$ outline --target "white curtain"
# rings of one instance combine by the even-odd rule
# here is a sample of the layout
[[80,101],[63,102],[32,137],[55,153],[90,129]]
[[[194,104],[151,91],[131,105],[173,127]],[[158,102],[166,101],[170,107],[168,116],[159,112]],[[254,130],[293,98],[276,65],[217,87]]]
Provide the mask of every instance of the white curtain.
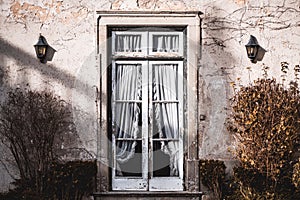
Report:
[[117,52],[140,52],[141,50],[141,35],[117,35],[116,40],[116,48]]
[[[141,112],[141,109],[136,101],[141,100],[142,92],[142,80],[141,76],[142,72],[141,65],[129,64],[118,64],[115,71],[115,79],[113,87],[113,96],[116,101],[113,103],[114,113],[113,118],[115,130],[114,132],[116,139],[116,158],[119,163],[125,163],[134,156],[137,143],[135,139],[141,138],[141,127],[139,127],[139,116]],[[170,158],[170,176],[179,176],[179,114],[178,95],[178,64],[155,64],[153,67],[153,99],[155,102],[153,112],[156,129],[161,139],[171,139],[166,141],[161,141],[161,151],[168,155]],[[118,138],[124,139],[129,138],[133,140],[118,140]]]
[[172,139],[179,139],[179,121],[178,103],[176,102],[178,93],[177,85],[178,81],[178,75],[177,73],[178,65],[174,64],[153,65],[153,75],[154,73],[153,82],[153,93],[154,101],[162,101],[159,103],[154,103],[154,115],[157,129],[159,133],[159,138],[166,138],[171,140],[169,141],[161,141],[161,150],[166,154],[170,156],[170,176],[179,176],[179,168],[178,164],[179,158],[179,141],[175,141]]
[[153,49],[156,49],[157,52],[178,52],[179,50],[179,36],[177,35],[155,35],[153,39]]
[[[113,119],[115,123],[115,138],[123,138],[136,139],[141,136],[141,132],[138,125],[139,115],[141,111],[139,106],[136,100],[141,100],[142,90],[141,69],[141,65],[130,65],[126,64],[122,65],[118,64],[116,68],[116,79],[113,88],[114,88],[113,92],[116,100],[115,105],[113,105],[115,109]],[[116,158],[118,162],[123,163],[127,162],[131,158],[133,157],[137,143],[135,140],[131,141],[121,140],[116,140]]]

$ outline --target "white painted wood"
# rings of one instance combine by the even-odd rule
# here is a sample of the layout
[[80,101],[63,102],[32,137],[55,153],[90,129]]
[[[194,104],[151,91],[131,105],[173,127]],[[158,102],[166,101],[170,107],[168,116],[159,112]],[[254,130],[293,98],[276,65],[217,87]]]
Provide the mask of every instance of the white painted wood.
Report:
[[[150,162],[148,163],[149,169],[149,178],[153,177],[153,169],[154,169],[152,164],[153,162],[153,150],[152,152],[153,144],[153,139],[152,141],[153,135],[153,121],[154,117],[153,110],[153,71],[152,66],[149,61],[148,63],[149,69],[149,74],[148,79],[149,77],[149,87],[148,85],[149,91],[149,96],[148,101],[149,111],[149,123],[148,121],[149,127],[149,134],[148,132],[149,138],[149,143],[148,141],[149,146],[148,148],[149,156],[148,161]],[[149,184],[149,181],[148,182]]]
[[[123,56],[127,57],[140,56],[146,56],[148,52],[147,45],[148,40],[147,33],[148,32],[142,31],[112,31],[112,42],[111,40],[112,48],[112,55],[115,56]],[[115,49],[116,43],[116,39],[119,34],[119,36],[126,35],[137,35],[141,36],[141,52],[119,52]]]
[[[182,76],[183,66],[183,62],[181,61],[115,61],[112,70],[114,74],[116,64],[142,64],[142,122],[142,166],[143,168],[142,177],[117,177],[115,173],[116,168],[115,145],[116,138],[113,135],[113,149],[114,161],[112,177],[112,182],[113,190],[142,190],[163,191],[179,191],[183,190],[183,149],[182,134],[181,132],[178,139],[152,139],[153,110],[152,89],[152,76],[154,68],[153,65],[158,64],[158,65],[165,64],[176,64],[178,67],[178,77]],[[153,141],[163,141],[165,140],[179,141],[180,152],[179,167],[179,177],[153,177],[153,166],[152,161],[153,157],[152,152]],[[183,129],[183,115],[182,113],[183,97],[178,97],[178,100],[162,100],[155,103],[175,103],[179,104],[179,114],[180,118],[179,131]],[[183,96],[183,79],[179,77],[178,92],[179,96]],[[130,100],[116,100],[113,98],[112,106],[116,103],[130,103]],[[150,177],[148,177],[148,172],[150,172]]]
[[[174,65],[175,63],[178,67],[178,89],[177,87],[178,93],[178,100],[174,101],[175,100],[164,100],[164,103],[178,103],[179,109],[179,139],[178,137],[179,145],[179,158],[178,162],[179,166],[179,177],[153,177],[153,172],[152,174],[153,166],[151,171],[149,179],[149,191],[183,191],[183,129],[184,131],[183,123],[184,119],[183,118],[183,89],[184,85],[183,72],[183,61],[149,61],[149,67],[152,71],[156,69],[152,65],[170,64]],[[153,139],[152,137],[153,133],[149,133],[150,144],[152,147],[154,141],[164,141],[169,139]],[[148,160],[151,162],[153,158],[151,149],[150,147],[150,151],[151,159]],[[152,106],[153,102],[148,103]],[[148,165],[152,166],[152,162]],[[175,139],[171,141],[176,141]],[[152,100],[152,96],[150,99]],[[151,115],[153,116],[153,112]],[[152,127],[151,123],[150,127]],[[152,90],[152,83],[151,88]],[[152,123],[152,119],[151,122]]]
[[[117,167],[116,160],[116,140],[115,135],[112,135],[112,150],[113,158],[112,181],[112,189],[117,191],[120,190],[129,190],[144,191],[148,190],[148,179],[146,171],[148,171],[148,161],[144,158],[148,158],[147,143],[147,133],[148,125],[143,123],[142,130],[142,139],[123,139],[126,140],[130,140],[130,141],[134,140],[138,141],[142,140],[142,157],[143,155],[142,164],[142,168],[143,170],[142,177],[126,177],[116,176],[115,172]],[[117,64],[138,64],[142,65],[142,80],[147,74],[147,61],[115,61],[113,64],[112,73],[112,77],[113,89],[116,81],[114,78],[115,70]],[[115,100],[114,94],[113,92],[112,99],[112,117],[113,123],[115,119],[114,114],[114,107],[115,103],[120,103]],[[142,107],[144,107],[144,100],[148,98],[147,93],[145,88],[143,86],[142,91]],[[144,108],[142,110],[143,119],[144,121],[145,115],[147,119],[147,114],[143,113],[144,112]],[[137,102],[128,100],[122,103],[135,103]],[[144,85],[144,83],[141,84]],[[146,111],[147,112],[147,108]]]
[[152,191],[183,191],[183,179],[182,179],[178,177],[155,177],[149,180],[149,190]]
[[112,179],[112,188],[117,191],[120,190],[129,190],[142,191],[146,191],[148,183],[147,184],[147,179],[145,179],[141,177],[120,177],[116,176],[115,172],[116,170],[116,156],[115,152],[116,152],[115,140],[115,136],[113,134],[112,139],[112,143],[113,152],[112,150],[113,156],[113,160]]
[[[169,57],[178,56],[183,56],[183,32],[179,31],[175,31],[161,32],[151,32],[150,30],[149,35],[149,55],[160,56],[171,56]],[[179,39],[179,43],[178,52],[154,52],[152,51],[153,47],[153,38],[155,35],[158,36],[164,36],[162,35],[169,36],[178,36]]]
[[[98,26],[100,31],[97,36],[98,50],[101,55],[100,65],[101,87],[100,93],[102,94],[101,99],[100,111],[101,116],[99,121],[101,122],[99,133],[97,158],[103,163],[106,163],[109,167],[108,160],[109,156],[108,155],[107,146],[110,142],[105,135],[110,134],[107,124],[108,120],[107,115],[108,108],[107,107],[109,101],[108,96],[107,84],[111,84],[110,80],[107,80],[108,67],[113,59],[124,58],[123,55],[110,57],[112,52],[108,52],[108,47],[107,36],[108,27],[116,26],[120,27],[137,26],[143,27],[147,26],[166,27],[177,26],[186,27],[187,33],[186,37],[187,41],[187,45],[186,56],[167,55],[172,59],[186,59],[185,70],[187,68],[186,87],[193,88],[188,91],[186,106],[185,115],[188,120],[186,120],[185,129],[181,123],[180,138],[184,135],[190,135],[186,138],[188,139],[196,133],[197,121],[195,118],[195,111],[196,105],[194,101],[194,96],[196,96],[197,80],[197,55],[200,55],[200,16],[201,12],[190,12],[186,11],[180,12],[173,12],[151,11],[147,12],[143,11],[138,12],[132,11],[113,11],[109,12],[105,11],[97,11],[96,15],[99,20]],[[148,180],[140,182],[133,178],[132,177],[133,182],[129,184],[128,179],[119,179],[117,184],[112,178],[112,185],[114,190],[140,190],[144,190],[144,187],[141,188],[139,184],[148,184]],[[165,188],[170,183],[162,177],[159,180],[151,179],[154,185],[159,186],[147,189],[150,190],[165,191],[171,189]],[[128,58],[133,59],[156,59],[164,58],[167,56],[153,55],[141,55],[127,54]],[[149,107],[149,120],[151,123],[151,110]],[[147,145],[148,141],[144,140],[142,145]],[[180,113],[184,112],[181,105],[180,107]],[[181,181],[183,176],[184,175],[179,174]],[[183,185],[179,180],[177,185]],[[169,177],[177,179],[175,182],[178,181],[178,177]],[[99,173],[104,173],[108,176],[104,170]],[[190,169],[186,169],[188,175]],[[151,133],[151,126],[148,127]],[[105,177],[108,183],[109,178]],[[188,180],[189,176],[186,176],[186,180]],[[183,159],[179,162],[183,163]]]
[[199,19],[197,15],[192,15],[180,17],[180,16],[176,17],[166,16],[152,15],[136,17],[126,16],[101,15],[102,19],[101,17],[100,25],[108,24],[112,26],[116,26],[121,25],[126,26],[126,25],[147,26],[170,26],[174,25],[178,26],[183,25],[195,25],[199,26]]
[[[148,67],[148,63],[149,62],[145,61],[142,70],[142,102],[143,100],[142,107],[142,123],[143,139],[142,152],[143,158],[142,156],[143,165],[143,169],[142,174],[143,172],[143,179],[148,181],[148,169],[149,163],[148,165],[149,159],[148,161],[149,156],[148,145],[148,129],[149,131],[148,117],[149,113],[148,112],[148,103],[149,95],[148,88],[149,90],[148,79],[148,74],[149,70]],[[148,188],[149,186],[147,181],[147,183],[146,187],[148,191]]]

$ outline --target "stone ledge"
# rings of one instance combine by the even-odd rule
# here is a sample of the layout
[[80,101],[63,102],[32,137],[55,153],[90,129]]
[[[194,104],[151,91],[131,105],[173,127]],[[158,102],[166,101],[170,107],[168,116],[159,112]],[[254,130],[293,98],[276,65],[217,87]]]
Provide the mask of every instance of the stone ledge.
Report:
[[141,192],[131,191],[126,192],[124,191],[113,191],[109,192],[99,192],[93,193],[94,199],[120,199],[118,198],[127,199],[125,198],[132,199],[166,199],[172,197],[172,199],[177,199],[175,198],[182,199],[201,199],[201,198],[204,193],[202,192],[179,192],[175,191],[161,192],[156,192],[158,191],[153,192],[145,191],[146,192],[140,191]]

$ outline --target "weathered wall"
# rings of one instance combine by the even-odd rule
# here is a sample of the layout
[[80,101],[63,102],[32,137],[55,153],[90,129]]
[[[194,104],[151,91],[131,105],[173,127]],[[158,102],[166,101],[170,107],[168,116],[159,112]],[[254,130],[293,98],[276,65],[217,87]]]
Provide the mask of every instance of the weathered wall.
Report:
[[[15,1],[1,1],[1,11],[0,22],[1,26],[0,35],[0,62],[2,75],[1,88],[1,93],[4,94],[6,89],[17,87],[26,87],[26,85],[33,89],[41,90],[45,89],[54,91],[58,95],[72,104],[74,121],[76,124],[79,138],[79,142],[68,145],[66,150],[71,154],[84,154],[86,158],[95,157],[96,147],[96,124],[95,89],[93,86],[97,83],[96,78],[97,71],[95,67],[94,51],[95,47],[95,34],[94,5],[87,1],[41,1],[37,0],[27,1]],[[33,45],[37,42],[40,32],[46,37],[49,44],[58,51],[54,55],[53,61],[46,64],[41,64],[36,57]],[[10,176],[4,175],[0,182],[0,191],[8,188],[7,182]],[[1,170],[1,174],[5,174],[5,171]]]
[[[217,158],[221,156],[223,158],[230,158],[228,151],[232,144],[230,138],[226,133],[224,124],[226,109],[228,106],[228,101],[233,91],[229,84],[235,82],[237,85],[242,84],[246,84],[255,79],[262,76],[262,67],[263,63],[270,67],[269,74],[270,77],[275,77],[280,79],[280,61],[287,61],[292,65],[288,76],[293,77],[293,68],[295,64],[299,64],[300,37],[299,33],[300,27],[300,2],[296,1],[274,1],[232,0],[230,1],[218,1],[203,3],[200,9],[204,12],[203,19],[203,50],[202,63],[200,71],[203,79],[203,95],[204,101],[203,112],[207,114],[208,119],[205,123],[202,151],[202,156]],[[248,42],[250,33],[257,37],[259,44],[267,50],[263,61],[256,64],[252,64],[247,57],[244,45]]]
[[[0,87],[2,100],[8,88],[29,86],[34,89],[50,89],[72,104],[74,116],[80,142],[69,146],[89,152],[88,157],[95,157],[97,150],[96,138],[97,122],[97,105],[95,104],[97,83],[100,76],[95,61],[96,33],[96,10],[120,9],[125,10],[199,10],[203,12],[202,31],[202,58],[199,64],[201,88],[201,98],[200,103],[201,113],[207,117],[199,126],[202,134],[199,138],[201,142],[199,150],[201,158],[213,158],[230,159],[231,155],[227,150],[232,146],[231,139],[227,134],[224,125],[228,104],[228,100],[232,94],[231,82],[240,82],[245,84],[261,75],[261,63],[264,63],[270,67],[270,76],[280,77],[280,61],[288,61],[292,66],[300,62],[299,54],[300,46],[300,2],[295,0],[142,0],[109,0],[95,1],[83,0],[79,1],[71,0],[1,0],[0,28]],[[52,62],[43,65],[36,59],[33,46],[37,41],[40,31],[47,39],[49,44],[57,50]],[[267,51],[263,61],[255,65],[250,63],[246,55],[244,44],[248,42],[250,33],[255,35],[260,43]],[[8,188],[9,175],[4,171],[5,165],[1,166],[0,191]],[[5,161],[8,157],[1,151],[0,159]]]

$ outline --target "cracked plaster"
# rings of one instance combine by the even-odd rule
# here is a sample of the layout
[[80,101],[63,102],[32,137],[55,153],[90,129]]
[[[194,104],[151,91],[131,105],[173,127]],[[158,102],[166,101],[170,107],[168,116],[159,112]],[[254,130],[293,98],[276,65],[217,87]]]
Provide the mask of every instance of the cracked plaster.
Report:
[[[226,111],[224,107],[228,106],[228,100],[232,94],[232,90],[228,83],[240,80],[240,84],[246,84],[263,74],[260,69],[263,62],[270,67],[270,76],[280,78],[280,61],[288,61],[292,66],[300,62],[299,54],[300,48],[300,2],[293,0],[218,0],[212,1],[206,0],[104,0],[100,2],[85,0],[78,1],[70,0],[55,0],[51,1],[31,0],[17,0],[13,1],[0,1],[1,12],[0,17],[0,63],[1,71],[5,71],[1,77],[1,92],[4,93],[6,89],[19,85],[29,84],[33,89],[50,89],[72,104],[79,134],[80,143],[78,147],[83,148],[95,156],[97,149],[96,136],[97,122],[95,86],[97,86],[97,76],[98,72],[95,66],[95,55],[96,25],[95,10],[199,10],[203,12],[202,19],[202,58],[199,68],[202,86],[201,100],[202,106],[200,112],[208,117],[200,125],[203,134],[199,149],[201,158],[212,158],[229,159],[230,156],[227,151],[231,144],[223,123],[226,117]],[[40,31],[46,37],[50,45],[57,50],[53,60],[45,65],[39,63],[35,57],[33,46],[36,42]],[[244,46],[248,41],[250,34],[256,35],[260,44],[268,51],[263,61],[255,65],[250,63],[246,55]],[[10,181],[9,175],[3,175],[0,184],[0,190],[8,190]],[[293,77],[292,70],[287,76]]]

